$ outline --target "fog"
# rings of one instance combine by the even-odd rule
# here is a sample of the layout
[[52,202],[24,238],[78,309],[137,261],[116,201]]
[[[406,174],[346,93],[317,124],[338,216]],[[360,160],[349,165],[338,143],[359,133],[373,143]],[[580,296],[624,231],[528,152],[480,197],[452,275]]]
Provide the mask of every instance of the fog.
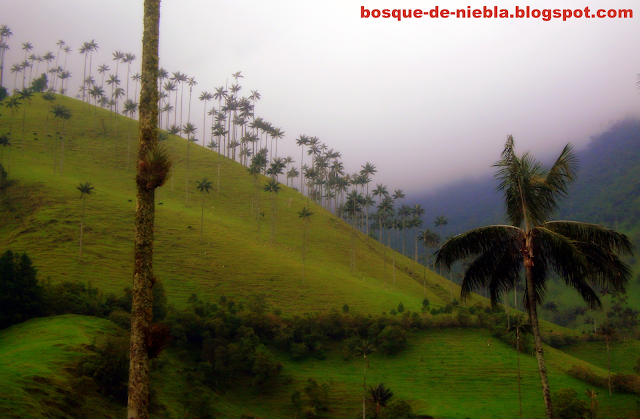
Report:
[[[347,170],[353,172],[369,161],[379,169],[372,182],[404,189],[408,196],[467,178],[486,175],[498,158],[508,134],[513,134],[519,151],[532,150],[536,155],[557,154],[565,143],[572,142],[579,148],[612,122],[630,115],[640,115],[640,98],[636,83],[640,67],[640,9],[635,1],[582,2],[563,0],[529,2],[531,8],[633,9],[633,19],[499,19],[413,18],[404,20],[361,18],[361,8],[443,9],[494,6],[480,1],[405,2],[389,1],[249,1],[219,2],[188,0],[164,0],[161,6],[161,66],[171,72],[179,71],[196,79],[191,121],[199,127],[196,137],[202,138],[203,102],[196,99],[203,92],[234,83],[231,74],[241,70],[241,96],[257,89],[261,96],[254,113],[286,132],[278,147],[279,156],[291,155],[299,167],[300,151],[294,140],[302,134],[314,136],[341,153]],[[72,75],[69,95],[75,96],[82,77],[84,57],[77,52],[82,43],[94,39],[100,48],[93,56],[94,79],[100,80],[94,69],[104,63],[115,69],[112,53],[117,50],[136,54],[131,74],[139,71],[141,53],[142,3],[128,0],[55,0],[3,0],[0,6],[1,22],[11,28],[3,85],[14,88],[11,66],[24,60],[23,42],[32,42],[34,54],[58,53],[57,40],[64,39],[73,49],[67,60]],[[508,1],[498,8],[515,9]],[[207,102],[207,110],[218,105],[217,101]]]

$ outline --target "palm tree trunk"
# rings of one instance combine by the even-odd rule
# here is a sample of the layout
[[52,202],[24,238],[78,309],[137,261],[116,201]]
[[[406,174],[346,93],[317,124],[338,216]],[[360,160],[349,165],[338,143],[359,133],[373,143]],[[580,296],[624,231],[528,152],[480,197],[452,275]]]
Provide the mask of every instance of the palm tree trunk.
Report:
[[520,362],[519,360],[520,346],[520,340],[519,329],[516,329],[517,341],[516,343],[518,367],[518,381],[519,401],[519,405],[520,419],[522,419],[523,415],[522,412],[522,405],[521,384]]
[[80,229],[79,251],[79,261],[81,260],[82,254],[83,234],[83,225],[85,209],[85,196],[83,192],[82,197],[82,201],[83,199],[82,206],[82,213]]
[[200,242],[202,242],[203,234],[203,224],[204,206],[204,197],[203,195],[202,203],[201,220],[201,231]]
[[525,256],[526,282],[527,291],[528,311],[529,317],[533,332],[535,347],[535,353],[538,364],[547,419],[553,419],[554,415],[547,375],[538,321],[536,302],[532,295],[535,295],[533,284],[533,261],[531,257]]
[[366,369],[367,365],[366,354],[364,357],[364,371],[363,390],[363,419],[365,419],[366,411],[366,403],[365,405],[366,397]]
[[[137,203],[135,221],[134,269],[132,295],[130,361],[127,419],[148,419],[149,393],[149,361],[147,340],[152,318],[152,297],[151,288],[153,281],[154,198],[154,190],[146,188],[146,183],[143,179],[137,178]],[[160,0],[144,0],[144,24],[142,66],[142,84],[140,114],[140,135],[137,165],[139,171],[142,166],[140,163],[149,150],[157,146],[158,92],[157,85]]]
[[608,338],[605,338],[606,342],[607,349],[608,367],[608,388],[610,396],[612,395],[611,382],[611,376],[610,357],[610,347],[609,343],[610,343]]

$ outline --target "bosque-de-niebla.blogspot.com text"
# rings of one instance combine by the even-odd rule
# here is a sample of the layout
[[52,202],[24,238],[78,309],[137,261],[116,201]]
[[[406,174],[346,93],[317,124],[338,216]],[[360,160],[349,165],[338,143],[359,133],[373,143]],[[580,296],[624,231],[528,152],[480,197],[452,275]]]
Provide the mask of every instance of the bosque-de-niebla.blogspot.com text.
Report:
[[371,9],[361,6],[361,18],[384,19],[396,20],[429,18],[434,19],[447,19],[451,18],[462,19],[540,19],[544,21],[559,19],[566,21],[570,19],[633,19],[633,9],[607,9],[586,7],[582,8],[562,9],[541,9],[529,6],[516,6],[508,9],[497,6],[485,6],[478,8],[469,7],[457,9],[450,9],[437,6],[427,10],[419,9]]

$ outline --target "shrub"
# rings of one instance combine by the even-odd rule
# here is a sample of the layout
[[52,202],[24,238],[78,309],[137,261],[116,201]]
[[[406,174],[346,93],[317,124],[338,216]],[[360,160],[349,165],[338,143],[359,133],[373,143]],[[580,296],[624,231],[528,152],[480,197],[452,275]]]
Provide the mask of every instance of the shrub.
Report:
[[555,409],[556,417],[559,419],[586,419],[590,411],[586,402],[578,398],[577,391],[569,387],[558,391],[553,394],[553,402]]
[[378,350],[387,355],[395,354],[405,347],[407,343],[407,337],[406,339],[407,332],[400,327],[395,325],[393,326],[388,326],[382,331],[378,337]]
[[32,265],[30,258],[24,253],[20,255],[8,250],[0,257],[0,330],[11,325],[41,315],[42,309],[42,289],[38,282],[36,277],[37,271]]
[[100,392],[113,397],[121,403],[126,403],[127,397],[127,389],[129,369],[129,339],[126,337],[108,337],[103,343],[97,346],[95,355],[85,359],[82,369],[83,375],[93,378]]
[[606,379],[595,374],[589,368],[585,368],[577,365],[574,365],[566,372],[573,377],[595,386],[602,387],[607,387],[608,384]]

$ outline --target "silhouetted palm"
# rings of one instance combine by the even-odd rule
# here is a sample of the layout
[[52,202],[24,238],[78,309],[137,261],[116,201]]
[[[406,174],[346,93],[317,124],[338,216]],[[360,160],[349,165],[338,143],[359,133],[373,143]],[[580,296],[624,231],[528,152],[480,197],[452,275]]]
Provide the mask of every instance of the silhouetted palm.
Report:
[[86,195],[90,195],[94,189],[88,181],[84,183],[80,183],[76,188],[81,192],[82,206],[82,214],[80,228],[79,251],[79,261],[82,257],[83,233],[83,228],[85,209],[85,199]]
[[575,179],[577,164],[576,157],[570,145],[566,146],[554,164],[548,169],[536,161],[527,153],[520,157],[515,155],[513,138],[509,136],[500,160],[494,166],[499,168],[496,176],[500,181],[499,190],[504,192],[507,215],[510,225],[498,225],[483,227],[456,236],[446,241],[439,251],[436,264],[449,269],[456,260],[476,258],[466,270],[462,285],[462,298],[468,297],[472,290],[488,286],[493,303],[498,301],[501,294],[513,289],[524,267],[526,280],[525,303],[533,329],[536,356],[538,361],[547,417],[553,418],[553,411],[538,323],[537,306],[542,304],[550,271],[555,271],[570,286],[576,289],[590,307],[600,307],[601,303],[596,292],[591,287],[590,282],[620,291],[625,290],[631,275],[629,267],[619,259],[618,254],[631,254],[633,246],[626,236],[598,225],[566,221],[548,221],[557,208],[558,200],[567,195],[568,186]]
[[210,181],[208,181],[206,177],[201,181],[196,181],[198,185],[197,184],[197,189],[201,192],[203,193],[202,201],[201,222],[201,233],[200,240],[202,243],[203,231],[203,226],[204,208],[205,192],[207,195],[212,188],[212,185]]

